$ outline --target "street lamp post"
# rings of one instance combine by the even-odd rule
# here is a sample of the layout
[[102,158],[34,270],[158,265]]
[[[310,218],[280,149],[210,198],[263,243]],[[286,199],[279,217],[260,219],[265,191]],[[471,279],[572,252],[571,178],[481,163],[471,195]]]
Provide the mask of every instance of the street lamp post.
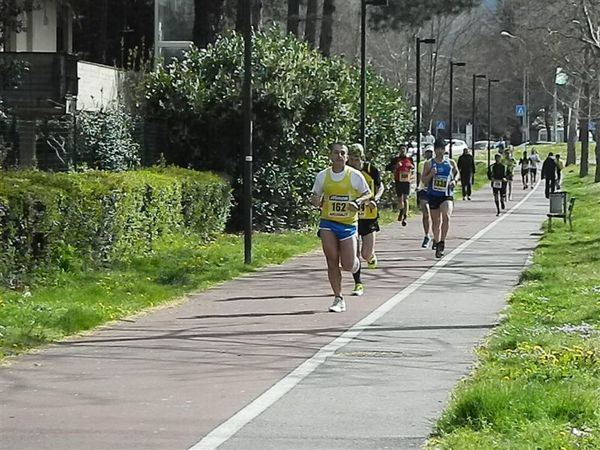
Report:
[[417,187],[419,186],[420,178],[420,173],[419,169],[421,152],[421,103],[420,80],[420,65],[421,43],[428,44],[435,44],[435,39],[428,38],[422,39],[416,36],[416,93],[415,97],[416,107],[416,116],[415,121],[417,149],[416,166],[417,166],[416,177]]
[[452,150],[453,148],[452,136],[453,130],[453,100],[454,82],[453,77],[454,79],[454,67],[463,67],[467,64],[463,62],[455,62],[451,60],[450,63],[450,86],[449,109],[449,157],[452,158],[453,154]]
[[366,150],[366,9],[367,5],[378,6],[388,6],[388,0],[361,0],[361,59],[360,82],[360,139],[363,146]]
[[[528,142],[530,138],[529,121],[529,98],[528,94],[529,88],[529,78],[528,73],[527,66],[528,65],[524,64],[523,69],[523,84],[522,101],[525,109],[524,113],[522,117],[522,139],[524,143]],[[518,40],[522,44],[524,49],[527,51],[527,45],[525,41],[520,37],[509,32],[505,30],[500,32],[500,35],[509,39]]]
[[472,77],[472,137],[471,141],[472,145],[471,148],[473,153],[473,157],[475,157],[475,145],[476,137],[475,139],[476,119],[476,79],[485,79],[487,75],[481,74],[473,74]]
[[488,101],[488,115],[487,113],[488,118],[487,149],[487,166],[489,167],[491,164],[491,106],[491,87],[492,83],[497,83],[501,81],[497,79],[488,79],[488,89],[487,93]]
[[253,156],[252,133],[252,72],[251,65],[252,43],[251,10],[250,1],[242,2],[243,8],[244,28],[243,32],[244,42],[244,74],[242,90],[243,132],[244,159],[243,166],[243,186],[244,208],[244,260],[245,264],[252,264],[252,258],[252,164]]

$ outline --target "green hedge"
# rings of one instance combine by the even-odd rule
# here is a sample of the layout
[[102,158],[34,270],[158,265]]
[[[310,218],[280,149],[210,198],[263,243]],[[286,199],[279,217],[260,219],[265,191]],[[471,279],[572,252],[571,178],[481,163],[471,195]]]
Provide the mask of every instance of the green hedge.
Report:
[[67,271],[83,266],[105,264],[151,251],[155,237],[168,232],[193,232],[205,240],[222,231],[229,216],[231,190],[229,182],[216,175],[177,168],[155,168],[143,170],[117,173],[94,171],[82,173],[62,173],[54,174],[32,171],[4,171],[0,180],[0,282],[8,286],[18,285],[37,269],[56,268]]

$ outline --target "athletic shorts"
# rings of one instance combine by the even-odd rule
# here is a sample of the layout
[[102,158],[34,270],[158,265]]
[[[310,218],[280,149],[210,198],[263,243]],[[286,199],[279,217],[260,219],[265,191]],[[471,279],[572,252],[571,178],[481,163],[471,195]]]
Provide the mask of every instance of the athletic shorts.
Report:
[[395,181],[395,187],[396,193],[398,196],[405,195],[410,195],[410,182],[405,182]]
[[513,181],[513,173],[507,173],[506,176],[507,180],[509,181]]
[[447,201],[454,201],[453,196],[430,196],[429,199],[429,203],[430,209],[434,210],[440,208],[441,204]]
[[420,190],[418,191],[417,192],[417,199],[419,203],[424,202],[428,202],[429,198],[428,194],[426,190]]
[[530,173],[535,174],[537,173],[537,168],[531,168],[529,169]]
[[374,232],[379,232],[380,228],[378,223],[378,219],[359,219],[358,226],[358,234],[361,236],[365,236]]
[[[357,232],[357,228],[356,224],[345,224],[327,220],[321,218],[319,225],[319,230],[328,230],[333,232],[340,241],[348,239],[353,237]],[[318,231],[317,235],[320,237],[320,233]]]

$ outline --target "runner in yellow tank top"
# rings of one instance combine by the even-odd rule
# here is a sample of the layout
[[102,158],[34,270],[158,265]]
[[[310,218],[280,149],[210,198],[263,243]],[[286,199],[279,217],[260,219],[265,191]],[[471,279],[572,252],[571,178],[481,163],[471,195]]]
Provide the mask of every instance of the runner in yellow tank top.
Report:
[[[381,231],[378,222],[379,213],[377,203],[380,199],[385,189],[378,169],[370,163],[365,162],[365,155],[363,146],[357,143],[350,146],[348,164],[352,167],[361,171],[373,195],[371,199],[363,204],[359,213],[358,229],[359,241],[357,254],[365,260],[369,269],[374,269],[377,265],[377,259],[375,251],[376,232]],[[355,285],[352,295],[362,295],[364,291],[364,287],[361,278],[361,271],[360,269],[353,274]]]
[[333,312],[343,312],[347,309],[342,293],[342,277],[340,268],[354,273],[360,269],[360,260],[357,256],[357,232],[358,212],[362,204],[370,200],[371,193],[364,177],[360,172],[346,165],[348,158],[348,150],[345,145],[338,143],[333,143],[330,148],[331,167],[320,172],[315,180],[310,201],[316,207],[321,209],[319,228],[319,234],[327,263],[328,276],[334,295],[334,301],[329,310]]

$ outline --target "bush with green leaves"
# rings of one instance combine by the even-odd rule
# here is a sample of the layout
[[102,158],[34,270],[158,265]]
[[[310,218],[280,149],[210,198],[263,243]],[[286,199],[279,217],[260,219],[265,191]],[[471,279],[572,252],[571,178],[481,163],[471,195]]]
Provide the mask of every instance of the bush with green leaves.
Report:
[[83,160],[91,168],[101,170],[121,171],[128,170],[138,167],[140,163],[140,145],[134,140],[134,118],[126,112],[121,105],[98,111],[82,111],[77,118],[77,158]]
[[[327,165],[327,146],[334,141],[350,143],[357,141],[359,132],[359,71],[341,60],[326,58],[291,35],[284,36],[277,28],[255,34],[253,41],[253,68],[254,220],[256,229],[267,231],[305,227],[314,217],[314,211],[307,201],[316,173]],[[148,77],[146,88],[148,118],[165,121],[170,131],[170,148],[164,150],[167,159],[175,164],[226,173],[233,177],[236,205],[230,225],[239,230],[241,223],[242,186],[241,179],[244,158],[242,136],[241,90],[243,78],[243,40],[238,34],[228,34],[206,49],[192,48],[183,59],[156,71]],[[381,78],[369,72],[367,79],[367,157],[382,168],[409,132],[411,127],[409,109],[401,98],[400,92],[385,85]]]
[[6,171],[0,179],[0,283],[12,287],[31,281],[31,275],[39,270],[69,270],[106,264],[151,252],[157,236],[175,232],[192,232],[201,240],[207,240],[223,231],[229,215],[231,189],[228,181],[216,175],[177,168],[154,168],[143,170],[117,173],[96,171],[54,174],[34,171]]

